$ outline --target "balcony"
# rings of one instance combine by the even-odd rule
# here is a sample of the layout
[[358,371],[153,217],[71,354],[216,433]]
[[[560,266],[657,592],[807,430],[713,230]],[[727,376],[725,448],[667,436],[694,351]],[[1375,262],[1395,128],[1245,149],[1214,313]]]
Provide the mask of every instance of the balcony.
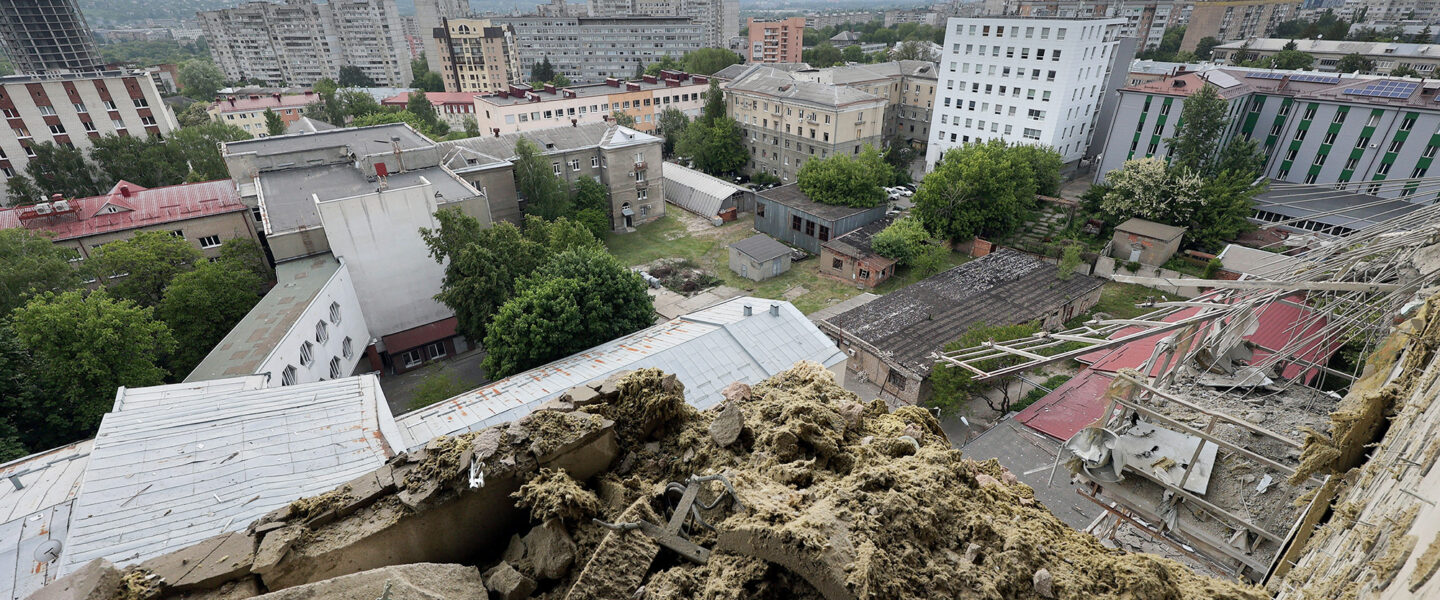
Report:
[[649,185],[648,181],[641,179],[635,181],[635,187],[637,191],[647,189]]
[[644,160],[635,162],[634,166],[634,170],[638,172],[639,171],[643,171],[647,168],[647,164]]

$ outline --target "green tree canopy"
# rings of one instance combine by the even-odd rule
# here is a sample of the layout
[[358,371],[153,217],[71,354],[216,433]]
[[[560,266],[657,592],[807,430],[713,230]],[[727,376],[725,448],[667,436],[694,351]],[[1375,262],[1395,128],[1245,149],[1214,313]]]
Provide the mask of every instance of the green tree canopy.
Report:
[[271,109],[267,108],[264,114],[267,134],[272,136],[283,135],[286,129],[286,126],[281,116]]
[[339,73],[338,84],[342,87],[375,87],[377,84],[372,78],[365,74],[360,67],[352,65],[341,66]]
[[908,265],[925,251],[930,236],[918,218],[912,215],[895,221],[871,238],[871,247],[879,255],[893,259],[903,265]]
[[84,267],[109,291],[111,297],[132,301],[141,306],[153,306],[161,301],[165,289],[177,275],[193,270],[197,264],[203,261],[203,255],[189,241],[166,232],[148,231],[138,233],[130,239],[108,243],[94,250]]
[[181,127],[187,127],[201,125],[212,122],[208,110],[209,104],[204,101],[198,101],[190,104],[180,111],[177,115],[177,121]]
[[176,376],[188,374],[255,305],[260,299],[263,280],[245,266],[224,261],[212,263],[205,262],[194,270],[177,275],[166,288],[155,314],[168,325],[178,343],[177,348],[166,363]]
[[194,59],[181,63],[178,70],[178,84],[185,95],[198,101],[209,102],[214,99],[218,91],[225,86],[225,76],[210,60],[200,59]]
[[544,56],[541,62],[535,63],[532,67],[530,79],[532,83],[539,83],[548,82],[554,79],[556,72],[552,63],[549,61],[548,56]]
[[37,434],[46,434],[43,421],[36,422],[44,416],[40,411],[44,396],[36,377],[41,373],[36,368],[29,352],[18,340],[14,332],[4,319],[0,319],[0,397],[6,400],[0,404],[0,460],[10,461],[30,453],[28,447],[51,447],[37,440]]
[[591,177],[581,177],[574,184],[572,190],[572,205],[575,211],[574,219],[584,225],[596,240],[602,239],[611,229],[611,203],[609,189]]
[[909,40],[901,43],[897,46],[893,54],[894,60],[917,60],[930,62],[934,62],[939,59],[938,55],[927,42],[916,40]]
[[1307,53],[1292,49],[1287,49],[1277,53],[1272,58],[1271,63],[1274,68],[1291,70],[1308,69],[1314,64],[1315,60],[1313,56]]
[[635,117],[619,109],[615,109],[611,114],[611,120],[617,125],[634,128],[636,124],[636,120]]
[[865,54],[859,45],[848,45],[842,51],[842,57],[845,62],[854,62],[856,63],[865,62]]
[[1420,73],[1413,68],[1413,67],[1401,65],[1403,66],[1398,66],[1390,70],[1388,74],[1394,77],[1420,77]]
[[748,151],[744,143],[743,131],[733,119],[723,117],[713,121],[698,119],[689,125],[677,145],[677,155],[689,157],[697,169],[714,176],[722,176],[737,172],[745,165],[749,158]]
[[811,65],[818,68],[824,68],[836,65],[843,61],[843,56],[842,51],[836,48],[827,41],[816,46],[802,51],[802,60]]
[[48,447],[73,441],[93,435],[102,416],[112,407],[117,386],[141,387],[162,384],[167,373],[160,365],[162,358],[174,348],[175,342],[167,326],[153,318],[152,309],[110,297],[103,289],[89,294],[79,291],[40,295],[12,313],[11,324],[16,340],[27,349],[45,376],[39,380],[43,395],[30,412],[44,429],[35,433],[36,447]]
[[727,49],[719,48],[704,48],[687,53],[683,59],[683,70],[693,74],[710,75],[732,65],[742,63],[743,59],[736,53]]
[[662,70],[683,70],[683,64],[678,60],[666,54],[658,60],[647,64],[644,71],[644,75],[658,76]]
[[[99,195],[109,190],[110,185],[104,181],[104,176],[94,164],[87,160],[80,149],[58,145],[52,142],[42,142],[30,146],[36,155],[31,157],[25,171],[36,189],[46,196],[57,193],[70,197],[87,197]],[[12,203],[21,203],[16,201],[15,190],[10,190]]]
[[[211,181],[230,178],[230,174],[219,149],[219,143],[250,139],[251,135],[238,127],[221,123],[209,123],[200,126],[186,127],[172,133],[168,145],[179,147],[179,153],[190,167],[190,181]],[[160,185],[176,185],[184,180],[168,181]]]
[[[1000,140],[993,139],[987,142],[967,144],[947,152],[936,167],[926,176],[914,197],[915,212],[933,235],[953,240],[966,240],[979,235],[1003,235],[1012,232],[1021,222],[1023,213],[1034,205],[1040,182],[1050,182],[1058,179],[1058,160],[1035,161],[1035,147],[1026,145],[1011,146]],[[1042,154],[1055,152],[1041,149]]]
[[1220,97],[1213,85],[1204,84],[1200,90],[1185,99],[1181,115],[1181,123],[1174,137],[1164,141],[1174,152],[1172,165],[1207,175],[1213,173],[1214,164],[1227,123],[1228,103]]
[[505,377],[574,353],[645,327],[654,322],[653,306],[644,280],[602,249],[594,247],[561,252],[517,284],[515,296],[501,306],[486,334],[484,367],[491,378]]
[[800,188],[811,200],[824,204],[868,208],[876,206],[885,201],[886,193],[882,188],[891,180],[892,172],[890,167],[873,147],[866,145],[863,151],[855,156],[839,153],[824,159],[812,158],[804,163],[797,175],[797,181]]
[[674,155],[678,143],[690,122],[690,118],[677,108],[671,107],[664,109],[658,117],[656,131],[664,140],[662,152],[667,158]]
[[1342,73],[1351,73],[1355,72],[1368,73],[1374,71],[1375,67],[1375,62],[1361,54],[1353,53],[1344,56],[1336,63],[1336,71]]
[[[963,368],[951,366],[943,362],[937,364],[932,370],[930,380],[933,391],[930,404],[940,408],[944,414],[955,414],[975,397],[981,397],[991,409],[1004,414],[1010,411],[1010,395],[1006,395],[998,402],[986,398],[980,394],[994,384],[974,381],[969,371]],[[957,340],[945,345],[944,352],[952,352],[975,347],[986,342],[1000,342],[1028,337],[1038,332],[1040,328],[1038,323],[1029,323],[1009,325],[989,325],[978,322]],[[982,367],[992,370],[1017,364],[1023,359],[1018,356],[1006,356],[986,362]]]
[[76,270],[69,262],[69,258],[79,255],[73,250],[54,244],[46,235],[22,228],[0,229],[0,321],[13,310],[38,295],[48,292],[63,292],[75,288],[80,282]]
[[1213,55],[1213,49],[1222,43],[1220,40],[1214,37],[1207,36],[1202,38],[1198,41],[1194,55],[1201,60],[1210,60]]
[[562,181],[555,173],[551,162],[542,155],[538,146],[526,138],[522,137],[517,140],[515,148],[516,157],[513,159],[517,196],[525,202],[524,207],[526,214],[538,216],[547,220],[552,220],[571,213],[571,204]]

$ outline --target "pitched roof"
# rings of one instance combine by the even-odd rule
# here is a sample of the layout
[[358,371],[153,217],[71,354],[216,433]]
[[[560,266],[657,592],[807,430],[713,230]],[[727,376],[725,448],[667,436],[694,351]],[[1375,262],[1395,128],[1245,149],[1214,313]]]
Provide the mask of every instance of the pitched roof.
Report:
[[798,183],[793,183],[757,192],[758,197],[781,204],[824,220],[835,221],[856,214],[874,210],[875,208],[862,208],[825,204],[813,201],[799,188]]
[[[432,105],[437,106],[448,104],[460,104],[473,105],[477,93],[469,92],[424,92],[425,97]],[[408,102],[411,92],[397,94],[381,101],[381,105],[398,105],[403,106]]]
[[258,376],[140,388],[119,388],[114,410],[104,416],[96,437],[90,461],[74,505],[67,543],[59,562],[66,573],[93,559],[103,557],[119,565],[131,564],[228,532],[243,530],[254,520],[297,499],[326,492],[382,465],[393,453],[388,442],[394,433],[384,396],[375,377],[370,375],[291,386],[264,387],[266,378]]
[[660,138],[625,127],[601,122],[549,128],[497,136],[487,135],[441,142],[440,147],[446,150],[446,166],[457,172],[461,172],[504,164],[515,157],[514,149],[517,142],[523,138],[535,143],[543,154],[587,148],[618,147],[634,144],[661,142]]
[[93,441],[87,440],[28,456],[0,465],[0,479],[8,480],[0,490],[0,595],[10,598],[25,598],[60,575],[57,564],[33,558],[42,545],[66,540],[73,502],[88,463]]
[[762,233],[744,239],[731,244],[731,247],[757,261],[764,262],[790,253],[791,249],[787,246]]
[[301,94],[277,94],[267,94],[235,95],[233,101],[229,97],[218,102],[212,103],[221,113],[242,112],[270,109],[294,108],[306,106],[317,101],[319,97],[308,91]]
[[884,218],[866,225],[860,228],[825,242],[822,246],[841,254],[859,259],[865,259],[879,257],[873,250],[871,246],[871,238],[894,222],[894,218]]
[[724,201],[735,194],[743,192],[744,188],[702,172],[671,162],[666,162],[663,167],[664,187],[664,194],[667,201],[693,213],[709,218],[714,216],[720,211]]
[[[0,228],[25,228],[52,232],[57,240],[66,240],[246,210],[237,193],[233,182],[227,179],[155,188],[147,188],[121,180],[106,195],[66,200],[69,210],[55,210],[54,204],[46,204],[52,211],[46,216],[37,207],[29,206],[0,209]],[[114,209],[103,211],[108,205]]]
[[[801,360],[815,361],[829,367],[844,361],[845,355],[794,306],[784,301],[739,297],[631,334],[537,368],[504,379],[396,418],[407,448],[420,447],[434,437],[472,431],[519,418],[572,387],[624,370],[654,367],[675,375],[686,385],[685,398],[692,405],[704,410],[720,401],[720,390],[735,380],[753,384],[778,373]],[[746,305],[753,307],[752,317],[743,315]],[[773,317],[767,309],[775,305],[779,314]]]
[[886,360],[923,377],[928,375],[935,360],[931,356],[981,322],[988,325],[1015,324],[1035,320],[1100,287],[1103,281],[1092,277],[1077,274],[1063,280],[1059,278],[1057,267],[1034,256],[1006,248],[964,264],[883,296],[879,299],[827,320],[829,325],[876,348]]
[[1167,225],[1139,218],[1131,218],[1115,227],[1116,231],[1130,233],[1164,241],[1169,241],[1180,237],[1186,232],[1187,228]]
[[762,94],[777,99],[803,102],[829,108],[843,107],[848,105],[862,103],[882,103],[886,100],[881,97],[849,87],[827,84],[800,78],[792,73],[761,64],[756,64],[725,86],[725,90]]

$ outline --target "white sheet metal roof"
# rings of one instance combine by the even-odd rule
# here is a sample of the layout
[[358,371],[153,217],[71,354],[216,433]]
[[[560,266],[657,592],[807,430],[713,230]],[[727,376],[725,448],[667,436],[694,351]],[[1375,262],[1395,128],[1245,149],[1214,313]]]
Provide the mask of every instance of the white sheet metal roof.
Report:
[[11,599],[25,598],[59,576],[57,564],[45,554],[58,542],[62,549],[67,533],[70,512],[94,442],[87,440],[22,458],[0,466],[0,521],[0,593]]
[[[472,431],[519,418],[572,387],[623,370],[654,367],[676,375],[685,386],[686,400],[702,410],[716,404],[724,387],[736,381],[754,384],[786,369],[801,360],[812,360],[829,367],[844,361],[845,355],[793,305],[784,301],[739,297],[605,343],[589,350],[470,391],[431,406],[396,418],[407,449],[421,446],[435,437]],[[743,316],[746,304],[754,307],[752,316]],[[768,313],[771,304],[778,306],[778,317]]]
[[1301,268],[1306,263],[1303,259],[1258,249],[1228,243],[1218,256],[1225,269],[1262,279],[1273,279]]
[[121,566],[136,563],[226,532],[244,529],[251,521],[298,498],[323,493],[382,465],[392,452],[390,442],[396,434],[389,410],[375,376],[370,375],[292,386],[265,388],[261,376],[118,390],[114,411],[103,418],[73,510],[66,550],[60,559],[63,574],[101,556]]
[[672,162],[665,162],[663,169],[665,200],[695,214],[708,218],[716,216],[721,209],[724,200],[744,189],[730,183],[696,170],[688,168]]

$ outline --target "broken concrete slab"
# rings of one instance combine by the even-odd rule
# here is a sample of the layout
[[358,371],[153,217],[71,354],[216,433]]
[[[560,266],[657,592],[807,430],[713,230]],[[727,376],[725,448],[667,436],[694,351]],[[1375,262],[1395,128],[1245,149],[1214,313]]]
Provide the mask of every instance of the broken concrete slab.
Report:
[[[660,549],[656,542],[638,530],[608,532],[592,555],[581,573],[566,595],[566,600],[631,600],[635,595]],[[653,523],[661,521],[644,498],[636,501],[620,515],[618,522],[632,522],[646,520]]]
[[291,548],[293,543],[304,534],[304,528],[299,525],[291,525],[264,534],[257,548],[251,569],[253,573],[263,578],[274,572]]
[[564,577],[575,563],[576,553],[576,545],[560,520],[552,518],[533,528],[523,538],[526,556],[534,567],[537,577],[545,579],[558,579]]
[[578,408],[580,408],[602,402],[606,399],[593,387],[585,385],[579,385],[571,388],[562,394],[559,398]]
[[122,573],[109,561],[102,559],[95,559],[82,566],[77,570],[52,582],[29,597],[32,600],[107,600],[118,595],[122,584]]
[[712,439],[719,447],[727,447],[739,439],[745,426],[744,415],[737,402],[728,402],[712,422],[709,429]]
[[528,596],[536,589],[536,582],[520,573],[508,563],[503,561],[485,573],[484,578],[486,589],[498,595],[501,600],[519,600]]
[[721,531],[714,549],[763,560],[783,566],[803,578],[828,600],[858,600],[855,594],[846,584],[846,567],[851,561],[834,554],[822,555],[806,548],[804,543],[785,539],[783,534],[773,529],[750,525]]
[[219,535],[182,549],[141,563],[140,567],[158,576],[165,586],[180,590],[210,588],[220,584],[249,574],[255,555],[256,539],[245,531]]
[[349,489],[343,504],[336,508],[336,517],[343,517],[351,514],[381,497],[394,491],[393,468],[387,464],[374,471],[361,476],[346,484]]
[[561,398],[554,398],[543,403],[535,410],[542,411],[572,412],[577,409],[573,404]]
[[257,577],[250,576],[235,580],[226,582],[214,588],[202,590],[185,592],[179,597],[185,600],[246,600],[259,595],[263,592]]
[[733,403],[747,401],[751,399],[752,395],[752,391],[750,386],[742,382],[736,381],[728,385],[721,393],[727,403]]
[[511,535],[508,545],[502,556],[502,560],[514,564],[524,559],[526,555],[526,548],[522,539],[519,535]]
[[310,600],[321,598],[328,600],[373,600],[384,597],[394,600],[488,600],[484,579],[476,567],[455,564],[413,563],[379,568],[294,587],[256,597],[255,600]]

